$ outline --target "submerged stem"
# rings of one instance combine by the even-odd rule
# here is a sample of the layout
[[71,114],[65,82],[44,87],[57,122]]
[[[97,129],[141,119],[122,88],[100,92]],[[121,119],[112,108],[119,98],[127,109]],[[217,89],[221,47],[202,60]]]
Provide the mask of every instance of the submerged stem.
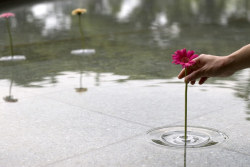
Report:
[[[185,143],[187,139],[187,94],[188,84],[189,83],[185,82]],[[187,76],[187,68],[185,68],[185,76]]]
[[6,20],[6,24],[8,32],[10,45],[10,53],[13,58],[14,53],[13,50],[13,48],[12,37],[10,29],[9,19],[7,17]]
[[79,13],[78,16],[79,29],[81,36],[82,44],[83,50],[84,48],[84,33],[82,29],[81,15]]

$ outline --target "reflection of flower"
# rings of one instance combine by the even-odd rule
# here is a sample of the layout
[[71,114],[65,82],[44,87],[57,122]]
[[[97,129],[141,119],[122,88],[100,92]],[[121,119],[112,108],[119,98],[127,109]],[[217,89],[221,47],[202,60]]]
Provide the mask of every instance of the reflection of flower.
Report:
[[72,15],[79,15],[83,14],[87,12],[87,11],[88,10],[79,8],[77,9],[76,9],[72,11]]
[[80,71],[80,84],[79,88],[75,88],[75,91],[79,93],[87,92],[88,89],[87,88],[83,88],[82,85],[82,71]]
[[11,72],[11,80],[9,88],[9,95],[4,97],[3,96],[4,101],[9,102],[16,102],[19,100],[17,99],[16,99],[11,95],[12,93],[11,94],[12,90],[13,83],[13,79],[12,76],[13,78],[12,69]]
[[3,98],[6,102],[17,102],[19,100],[12,97],[14,96],[9,95],[11,96],[7,96]]
[[199,56],[196,53],[195,55],[193,50],[192,52],[192,50],[187,52],[185,48],[181,50],[177,50],[175,53],[175,54],[172,55],[173,61],[172,63],[178,64],[182,65],[182,68],[185,68],[193,65],[196,63],[193,61],[191,61],[195,58]]
[[85,92],[89,89],[85,88],[75,88],[75,91],[81,93]]
[[16,15],[13,13],[4,13],[0,15],[0,18],[5,18],[14,17]]

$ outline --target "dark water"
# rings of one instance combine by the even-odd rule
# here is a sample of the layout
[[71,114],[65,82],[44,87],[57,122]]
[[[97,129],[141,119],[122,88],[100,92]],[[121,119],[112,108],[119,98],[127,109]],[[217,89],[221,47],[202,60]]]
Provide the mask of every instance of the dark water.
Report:
[[[227,1],[223,0],[215,1],[202,0],[198,1],[185,0],[172,1],[130,0],[126,1],[118,0],[92,0],[78,1],[76,0],[71,2],[65,1],[55,1],[31,3],[10,8],[5,11],[10,11],[16,13],[16,18],[12,19],[12,28],[15,47],[15,52],[26,55],[28,61],[20,64],[18,70],[23,72],[22,68],[29,66],[32,70],[25,70],[37,74],[37,77],[27,73],[30,77],[25,79],[14,78],[15,82],[23,85],[27,85],[34,80],[40,80],[51,71],[51,75],[56,75],[56,72],[78,70],[76,63],[78,62],[69,55],[70,50],[81,47],[76,17],[71,16],[71,11],[79,6],[88,9],[88,14],[84,16],[84,28],[86,44],[86,48],[96,48],[97,54],[81,64],[81,70],[101,72],[111,72],[123,75],[128,75],[135,79],[168,78],[176,76],[179,67],[171,66],[171,54],[177,49],[183,48],[192,49],[198,53],[207,53],[219,55],[226,55],[246,44],[249,42],[250,24],[250,19],[248,7],[250,5],[247,0],[233,1]],[[7,55],[9,51],[8,44],[8,40],[5,28],[4,21],[1,21],[0,39],[1,49],[1,56]],[[5,70],[8,70],[8,64],[2,64],[1,75],[2,78],[7,78]],[[40,70],[38,64],[46,63],[46,69]]]
[[[13,77],[14,82],[20,85],[27,86],[34,81],[43,81],[44,77],[50,76],[52,77],[63,71],[93,71],[98,73],[109,72],[120,75],[126,75],[131,79],[163,79],[175,77],[178,73],[179,67],[171,65],[171,54],[177,49],[185,48],[195,50],[197,54],[206,53],[220,55],[226,55],[238,49],[250,41],[250,3],[246,0],[233,0],[229,1],[223,0],[176,0],[156,1],[146,0],[85,0],[83,1],[75,0],[71,2],[55,0],[57,1],[47,1],[12,4],[2,9],[1,12],[5,12],[10,11],[15,13],[16,17],[11,20],[14,43],[14,53],[26,55],[27,61],[15,64],[1,63],[0,74],[1,79],[9,79],[11,75],[7,72],[14,66],[16,70]],[[82,7],[87,9],[88,11],[83,20],[85,36],[85,41],[86,48],[95,48],[97,52],[95,56],[84,58],[84,61],[78,61],[82,58],[73,57],[69,54],[72,49],[76,49],[81,47],[80,35],[78,31],[77,17],[71,16],[71,11],[78,7]],[[1,57],[9,54],[7,30],[5,28],[5,23],[2,19],[0,23],[0,41]],[[241,84],[233,88],[239,91],[237,95],[248,100],[249,92],[249,72],[246,72],[246,78],[244,78]],[[237,80],[237,75],[228,79],[231,80]],[[210,78],[210,82],[214,81]]]

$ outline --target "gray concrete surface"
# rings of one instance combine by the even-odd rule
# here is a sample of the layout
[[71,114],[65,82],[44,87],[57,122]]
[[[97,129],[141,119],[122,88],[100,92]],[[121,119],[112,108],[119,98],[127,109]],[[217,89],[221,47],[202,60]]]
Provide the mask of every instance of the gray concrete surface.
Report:
[[[22,87],[14,84],[12,91],[14,97],[18,98],[18,103],[8,103],[2,100],[0,104],[0,167],[7,167],[108,167],[135,167],[184,166],[184,150],[159,147],[149,142],[146,138],[146,131],[156,127],[172,125],[182,125],[184,115],[183,102],[184,84],[180,82],[174,83],[175,79],[161,80],[128,81],[122,83],[116,82],[121,78],[127,77],[108,74],[102,74],[100,83],[96,84],[94,80],[94,72],[84,76],[84,87],[88,88],[87,92],[79,93],[74,90],[78,85],[78,73],[66,73],[57,77],[58,83],[54,85],[46,82],[33,84],[43,86],[39,88]],[[217,129],[227,134],[230,138],[225,142],[216,146],[199,149],[187,149],[186,166],[191,167],[216,167],[220,166],[235,167],[248,167],[250,163],[250,135],[249,130],[250,122],[246,120],[247,101],[236,96],[234,89],[207,84],[203,86],[189,86],[189,95],[188,125],[199,126]],[[3,96],[8,94],[8,81],[1,80],[1,90]]]

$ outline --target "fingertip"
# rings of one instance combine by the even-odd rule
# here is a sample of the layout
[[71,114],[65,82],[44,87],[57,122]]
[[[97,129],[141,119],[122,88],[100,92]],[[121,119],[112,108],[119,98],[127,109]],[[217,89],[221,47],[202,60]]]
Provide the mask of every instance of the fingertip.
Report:
[[178,78],[178,79],[182,79],[183,77],[179,75]]
[[201,85],[205,83],[205,81],[199,81],[199,85]]
[[205,84],[205,81],[209,78],[205,77],[202,77],[199,82],[199,83],[201,86],[204,82]]

